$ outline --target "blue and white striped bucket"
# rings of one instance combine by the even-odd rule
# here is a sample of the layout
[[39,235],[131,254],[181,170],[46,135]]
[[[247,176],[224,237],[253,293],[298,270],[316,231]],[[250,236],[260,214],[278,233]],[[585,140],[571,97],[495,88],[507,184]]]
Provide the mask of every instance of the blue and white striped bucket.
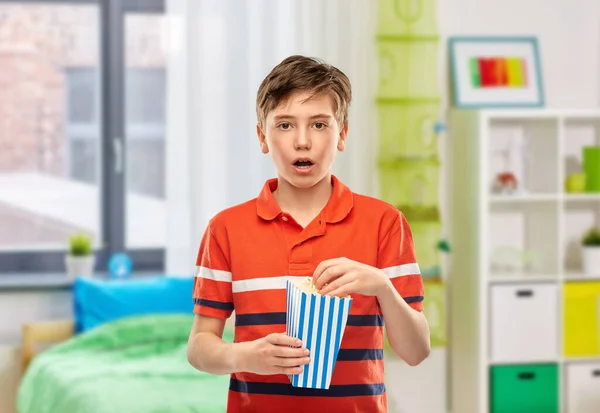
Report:
[[299,338],[310,351],[310,363],[303,366],[303,371],[299,374],[288,376],[293,387],[323,389],[329,389],[333,372],[353,299],[325,296],[315,293],[306,293],[291,281],[286,282],[287,299],[286,334],[295,338]]

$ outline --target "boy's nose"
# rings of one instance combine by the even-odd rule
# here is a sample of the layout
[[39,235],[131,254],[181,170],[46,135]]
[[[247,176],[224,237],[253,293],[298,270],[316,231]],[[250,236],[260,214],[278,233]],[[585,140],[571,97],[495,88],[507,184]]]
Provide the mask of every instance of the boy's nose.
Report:
[[298,149],[310,149],[310,139],[307,132],[299,131],[296,136],[295,143],[295,148]]

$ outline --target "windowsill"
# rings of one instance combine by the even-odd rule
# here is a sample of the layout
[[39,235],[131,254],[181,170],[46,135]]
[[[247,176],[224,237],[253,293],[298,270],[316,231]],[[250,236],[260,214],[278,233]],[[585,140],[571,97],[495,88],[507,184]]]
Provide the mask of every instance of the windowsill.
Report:
[[33,273],[19,273],[21,274],[7,275],[0,275],[0,292],[10,291],[53,290],[66,290],[71,289],[74,281],[72,278],[63,273],[45,273],[41,274]]
[[[73,278],[64,273],[21,273],[12,275],[0,275],[0,293],[12,291],[34,291],[71,290],[74,282]],[[149,277],[163,275],[156,272],[147,272],[139,271],[133,273],[131,278]],[[94,275],[94,279],[100,279],[107,280],[109,275],[105,273],[99,273]]]

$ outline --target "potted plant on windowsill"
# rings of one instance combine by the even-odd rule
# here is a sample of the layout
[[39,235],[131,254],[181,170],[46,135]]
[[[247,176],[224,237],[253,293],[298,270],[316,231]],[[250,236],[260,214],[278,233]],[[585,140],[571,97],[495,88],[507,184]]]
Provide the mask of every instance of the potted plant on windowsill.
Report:
[[68,275],[71,277],[81,276],[82,277],[91,277],[93,273],[95,262],[95,258],[93,254],[91,238],[84,234],[73,234],[69,240],[69,252],[65,258],[65,262]]
[[585,275],[591,277],[600,277],[600,230],[592,227],[585,235],[582,240],[583,254],[583,270]]

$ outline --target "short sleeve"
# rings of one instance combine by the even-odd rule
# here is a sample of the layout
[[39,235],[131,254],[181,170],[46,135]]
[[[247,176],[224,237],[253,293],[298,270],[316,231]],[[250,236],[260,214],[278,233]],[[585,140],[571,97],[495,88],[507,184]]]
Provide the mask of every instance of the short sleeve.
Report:
[[217,238],[214,234],[209,223],[209,225],[202,238],[197,257],[193,294],[194,306],[194,313],[196,314],[220,318],[229,318],[234,310],[232,294],[232,276],[228,260]]
[[416,310],[423,311],[424,289],[423,282],[416,256],[412,232],[406,219],[400,211],[396,212],[393,217],[389,216],[387,218],[388,223],[382,223],[383,232],[383,236],[379,243],[378,260],[378,268],[382,269],[388,276],[399,293],[410,306]]

